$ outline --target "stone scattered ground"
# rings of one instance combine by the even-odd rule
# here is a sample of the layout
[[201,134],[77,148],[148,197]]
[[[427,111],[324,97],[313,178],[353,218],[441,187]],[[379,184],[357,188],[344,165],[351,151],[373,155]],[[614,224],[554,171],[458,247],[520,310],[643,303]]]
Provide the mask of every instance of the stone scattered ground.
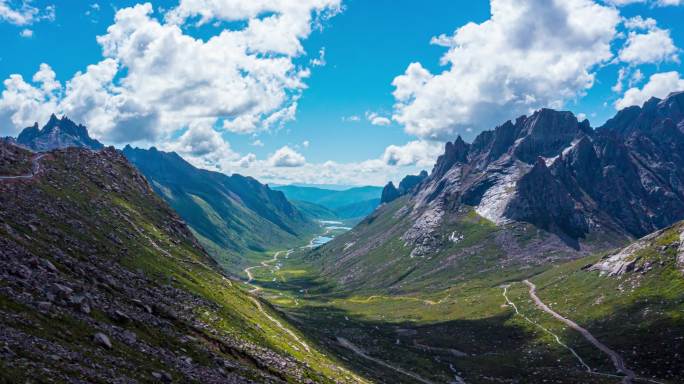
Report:
[[[181,220],[156,196],[143,177],[114,148],[96,152],[79,149],[53,151],[41,160],[41,170],[31,179],[0,179],[0,248],[2,252],[0,267],[0,382],[91,383],[128,383],[147,382],[212,383],[361,382],[317,350],[304,351],[295,341],[300,339],[284,320],[276,320],[277,314],[221,274]],[[32,154],[0,142],[0,164],[31,163]],[[4,166],[1,171],[26,172],[22,167]]]

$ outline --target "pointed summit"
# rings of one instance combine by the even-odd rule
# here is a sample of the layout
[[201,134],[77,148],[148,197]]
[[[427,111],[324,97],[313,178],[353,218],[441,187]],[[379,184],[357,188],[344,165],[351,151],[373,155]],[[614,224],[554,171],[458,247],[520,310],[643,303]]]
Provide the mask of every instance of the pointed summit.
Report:
[[38,128],[38,123],[31,127],[24,129],[17,138],[17,143],[35,151],[47,151],[55,149],[70,147],[79,147],[97,150],[104,148],[104,145],[90,137],[85,126],[76,124],[65,116],[60,119],[53,113],[42,130]]
[[460,135],[459,135],[455,141],[446,143],[444,155],[439,156],[432,173],[434,178],[439,178],[445,174],[456,164],[466,164],[468,161],[468,156],[470,148],[470,145],[464,142]]
[[388,203],[393,201],[400,197],[400,194],[396,187],[394,186],[393,182],[390,181],[384,188],[382,192],[381,199],[381,204],[384,203]]

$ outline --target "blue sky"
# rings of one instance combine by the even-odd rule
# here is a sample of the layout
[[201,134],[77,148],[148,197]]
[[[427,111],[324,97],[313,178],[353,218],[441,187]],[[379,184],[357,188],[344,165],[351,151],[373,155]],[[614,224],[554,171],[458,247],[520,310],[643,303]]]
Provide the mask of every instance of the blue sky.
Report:
[[[225,5],[213,10],[201,0],[152,1],[148,10],[137,1],[0,1],[0,78],[22,77],[0,86],[0,134],[13,135],[30,121],[44,121],[50,112],[64,113],[88,126],[94,136],[109,144],[151,146],[176,151],[200,167],[252,175],[268,183],[379,184],[430,167],[444,142],[460,134],[470,141],[480,131],[543,106],[565,108],[588,118],[596,127],[613,115],[618,107],[641,103],[650,96],[661,96],[683,85],[679,45],[684,44],[684,5],[675,0],[614,0],[610,3],[581,0],[562,2],[535,0],[453,1],[365,0],[283,0],[275,7],[262,0],[224,0]],[[216,38],[225,31],[246,31],[250,22],[267,26],[265,36],[254,33]],[[568,31],[557,32],[559,21]]]

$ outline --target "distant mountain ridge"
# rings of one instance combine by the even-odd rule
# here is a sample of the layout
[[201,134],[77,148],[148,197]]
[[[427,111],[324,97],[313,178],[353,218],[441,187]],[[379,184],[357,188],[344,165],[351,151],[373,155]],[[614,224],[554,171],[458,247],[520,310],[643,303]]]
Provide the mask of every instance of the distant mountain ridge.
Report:
[[[145,176],[158,194],[179,213],[212,256],[224,267],[236,275],[240,273],[250,254],[265,252],[275,247],[290,246],[308,241],[304,238],[318,229],[318,225],[289,202],[282,192],[275,191],[253,179],[236,174],[229,176],[220,173],[197,169],[175,153],[162,152],[154,148],[146,150],[126,146],[122,152]],[[91,138],[86,127],[75,123],[66,117],[58,118],[53,114],[46,125],[40,130],[37,125],[24,129],[16,139],[9,138],[2,141],[36,151],[42,152],[73,147],[95,150],[102,150],[105,146]]]
[[202,243],[222,264],[236,274],[241,270],[245,254],[252,252],[263,252],[273,248],[291,245],[303,241],[303,237],[316,230],[318,226],[300,212],[295,206],[291,204],[282,192],[273,190],[252,178],[235,174],[231,176],[196,168],[184,160],[177,153],[160,151],[153,147],[148,150],[126,146],[122,152],[145,176],[150,182],[155,190],[171,205],[196,233]]
[[382,188],[373,186],[357,187],[341,190],[336,190],[313,187],[307,187],[292,185],[288,186],[277,186],[272,189],[282,191],[291,201],[300,201],[318,205],[336,213],[338,219],[360,219],[370,214],[379,205],[382,192]]
[[401,180],[398,188],[394,186],[393,182],[389,182],[383,189],[381,199],[381,203],[388,203],[395,200],[400,197],[407,194],[412,193],[418,186],[424,180],[428,177],[428,173],[426,171],[422,171],[419,175],[410,175]]
[[[450,279],[511,265],[542,265],[559,259],[576,258],[597,251],[613,248],[684,219],[684,93],[672,93],[665,100],[651,99],[641,107],[631,107],[620,112],[603,126],[593,131],[587,120],[581,122],[571,113],[544,109],[481,133],[470,145],[459,138],[447,144],[429,176],[418,184],[412,193],[400,197],[375,212],[355,229],[316,251],[319,262],[342,283],[350,286],[374,284],[397,287],[411,283],[417,284],[428,275],[442,278],[437,284],[447,284]],[[385,276],[385,281],[369,280],[370,276]]]
[[20,145],[35,151],[46,151],[70,147],[77,147],[98,150],[105,148],[103,144],[96,140],[91,138],[85,126],[76,124],[65,116],[60,119],[53,114],[42,129],[39,128],[38,123],[31,127],[26,128],[20,133],[16,139],[16,143]]

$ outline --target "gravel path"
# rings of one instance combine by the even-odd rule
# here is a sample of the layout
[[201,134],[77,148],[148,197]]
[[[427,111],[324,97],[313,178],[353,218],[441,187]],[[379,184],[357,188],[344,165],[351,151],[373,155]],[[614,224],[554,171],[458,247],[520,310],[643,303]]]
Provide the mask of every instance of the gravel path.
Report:
[[622,356],[602,343],[591,334],[590,332],[573,321],[564,317],[553,310],[544,303],[536,294],[536,286],[528,280],[523,281],[529,288],[529,294],[539,308],[567,325],[571,328],[577,331],[594,346],[609,356],[618,372],[622,373],[625,375],[622,382],[626,384],[633,383],[636,378],[636,374],[627,367]]
[[44,154],[40,154],[32,159],[32,169],[31,173],[25,175],[9,176],[0,176],[0,180],[12,180],[27,179],[31,179],[35,177],[41,170],[41,166],[39,161],[46,155]]

